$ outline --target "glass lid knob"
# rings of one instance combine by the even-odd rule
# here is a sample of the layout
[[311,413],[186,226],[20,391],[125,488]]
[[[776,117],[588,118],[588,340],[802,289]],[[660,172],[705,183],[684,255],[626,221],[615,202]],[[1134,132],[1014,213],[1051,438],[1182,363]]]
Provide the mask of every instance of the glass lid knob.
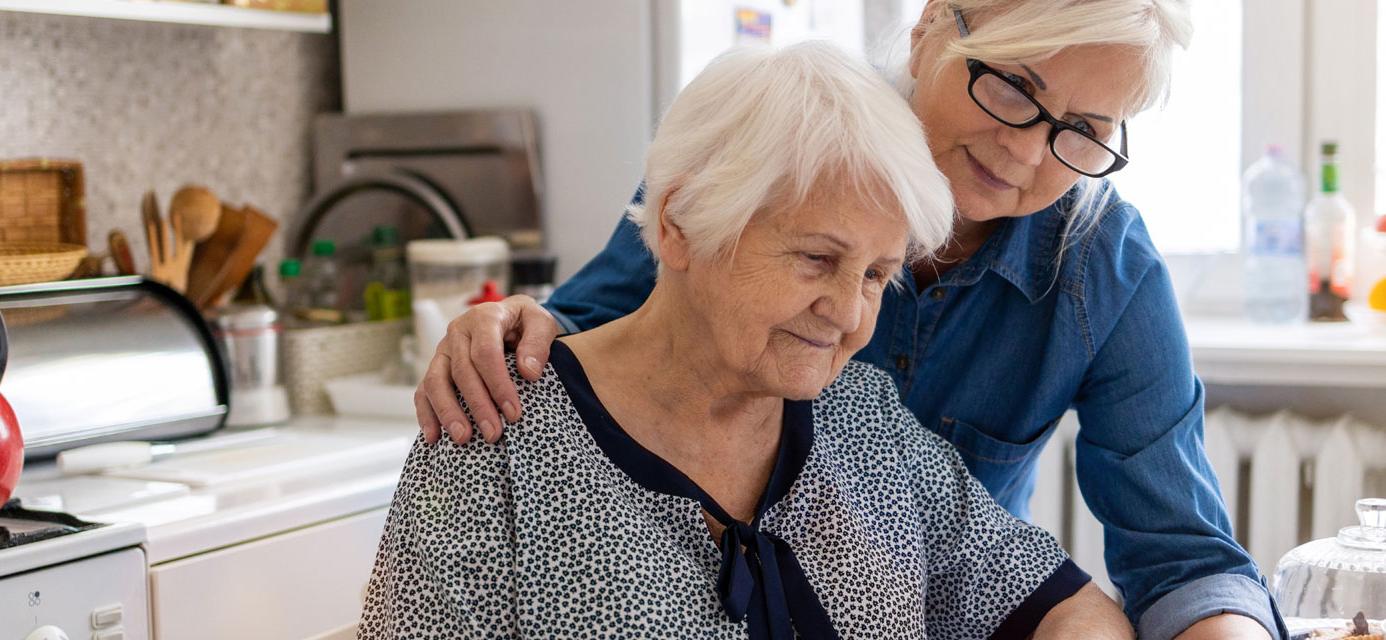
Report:
[[1361,526],[1352,526],[1341,529],[1338,536],[1339,542],[1350,547],[1380,551],[1386,551],[1386,499],[1378,498],[1366,498],[1357,500],[1355,508]]
[[1360,523],[1363,528],[1386,528],[1386,499],[1380,498],[1365,498],[1357,500],[1355,508]]

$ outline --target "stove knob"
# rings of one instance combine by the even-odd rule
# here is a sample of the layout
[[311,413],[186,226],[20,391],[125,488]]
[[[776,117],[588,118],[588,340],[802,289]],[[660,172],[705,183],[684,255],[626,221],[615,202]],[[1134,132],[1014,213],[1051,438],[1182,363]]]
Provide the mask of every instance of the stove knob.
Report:
[[67,634],[62,630],[56,626],[50,625],[46,625],[36,629],[26,636],[25,640],[69,640]]

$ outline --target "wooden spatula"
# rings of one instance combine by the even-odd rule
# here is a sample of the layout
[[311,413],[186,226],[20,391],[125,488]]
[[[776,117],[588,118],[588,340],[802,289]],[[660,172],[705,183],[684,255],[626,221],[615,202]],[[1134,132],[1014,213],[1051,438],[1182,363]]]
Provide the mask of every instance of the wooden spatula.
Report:
[[200,308],[209,308],[216,305],[226,294],[238,288],[254,267],[257,257],[269,242],[278,226],[277,222],[253,206],[247,205],[241,211],[244,217],[241,234],[223,264],[223,268],[216,278],[216,284],[199,303]]
[[223,205],[217,227],[210,237],[198,244],[193,252],[191,265],[189,271],[187,297],[201,308],[207,308],[211,295],[219,286],[229,257],[238,242],[243,232],[246,215],[242,209],[233,206]]

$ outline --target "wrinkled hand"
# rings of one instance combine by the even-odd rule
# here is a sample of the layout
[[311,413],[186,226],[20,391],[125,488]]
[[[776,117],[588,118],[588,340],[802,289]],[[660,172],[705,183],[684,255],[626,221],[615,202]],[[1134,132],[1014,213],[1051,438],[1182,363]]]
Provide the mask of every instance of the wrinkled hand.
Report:
[[561,330],[554,318],[531,297],[516,294],[502,301],[477,305],[450,322],[445,336],[439,344],[414,397],[417,418],[426,441],[431,444],[439,440],[444,427],[454,442],[466,442],[471,438],[474,426],[465,414],[456,396],[459,390],[482,437],[493,444],[500,439],[504,423],[500,416],[512,423],[520,418],[521,410],[518,394],[505,363],[505,344],[515,345],[521,375],[531,381],[539,379],[549,356],[549,345]]

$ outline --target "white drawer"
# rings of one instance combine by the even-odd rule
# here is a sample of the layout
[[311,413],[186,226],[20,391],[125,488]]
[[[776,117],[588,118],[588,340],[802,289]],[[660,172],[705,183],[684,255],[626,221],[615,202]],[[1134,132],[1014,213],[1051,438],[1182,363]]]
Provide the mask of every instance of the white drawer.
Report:
[[151,567],[150,586],[155,640],[241,640],[245,638],[299,640],[338,630],[356,622],[388,509],[383,508]]

